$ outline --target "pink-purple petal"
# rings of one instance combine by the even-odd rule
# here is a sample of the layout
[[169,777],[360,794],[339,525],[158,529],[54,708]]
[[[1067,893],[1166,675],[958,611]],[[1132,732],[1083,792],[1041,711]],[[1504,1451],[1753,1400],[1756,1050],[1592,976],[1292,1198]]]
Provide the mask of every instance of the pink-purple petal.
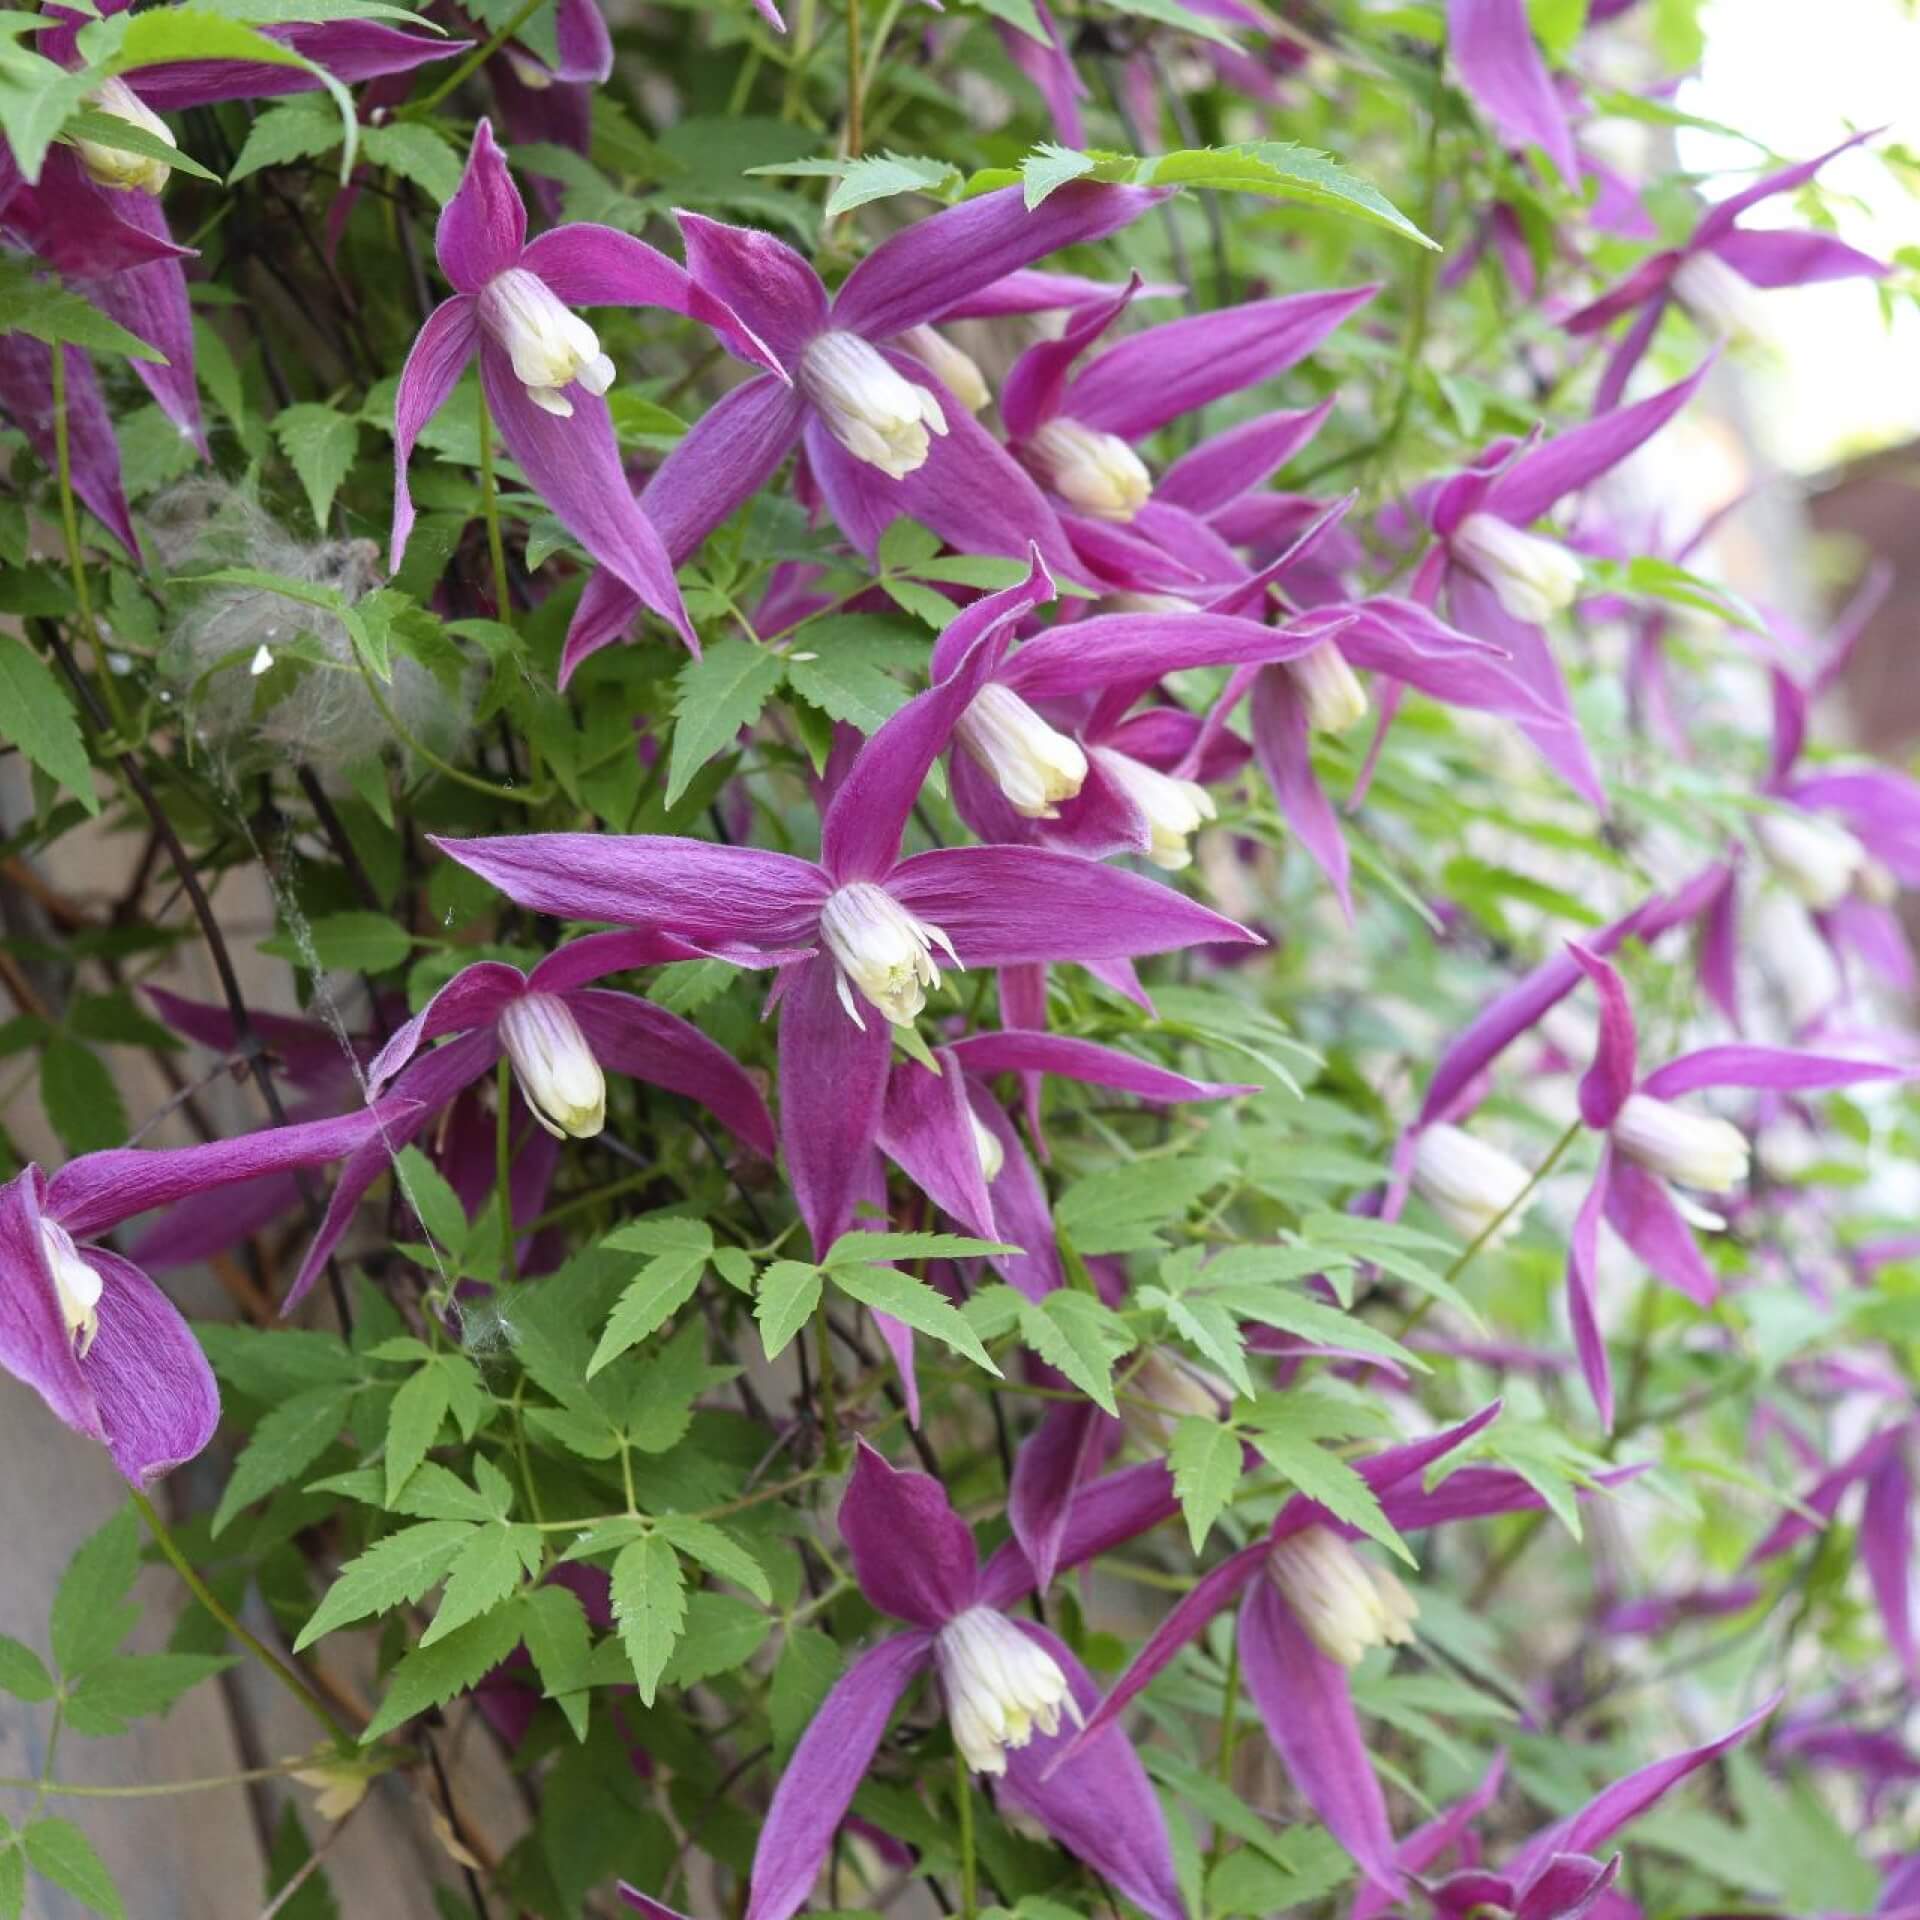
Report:
[[394,512],[388,550],[389,570],[397,570],[404,554],[415,515],[407,479],[409,461],[420,432],[447,401],[478,344],[478,325],[473,300],[458,294],[433,310],[417,335],[403,367],[395,398],[394,453]]
[[436,252],[444,274],[459,293],[476,294],[493,278],[518,264],[526,239],[526,209],[492,134],[491,123],[483,119],[477,126],[461,184],[441,212],[436,231]]
[[955,1511],[943,1486],[926,1473],[894,1469],[867,1441],[858,1441],[853,1469],[837,1521],[856,1578],[869,1602],[894,1618],[933,1633],[976,1602],[979,1579],[977,1557],[970,1529]]
[[829,325],[827,296],[816,273],[794,249],[769,234],[720,222],[687,210],[675,210],[692,278],[733,312],[755,338],[769,347],[789,374],[795,370],[808,342]]
[[1467,91],[1492,120],[1504,139],[1518,146],[1534,146],[1545,152],[1568,189],[1579,190],[1580,168],[1567,118],[1533,35],[1525,0],[1447,0],[1448,48]]

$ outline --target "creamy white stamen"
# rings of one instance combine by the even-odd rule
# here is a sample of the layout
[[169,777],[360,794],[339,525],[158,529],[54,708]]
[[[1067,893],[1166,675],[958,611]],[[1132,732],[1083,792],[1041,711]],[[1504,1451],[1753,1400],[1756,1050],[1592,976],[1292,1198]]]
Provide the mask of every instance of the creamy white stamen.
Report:
[[528,269],[509,268],[488,282],[477,298],[480,321],[508,353],[515,375],[535,405],[560,418],[572,417],[573,405],[561,389],[575,382],[591,395],[605,394],[616,376],[612,360],[602,352],[594,330],[567,307],[545,282]]
[[499,1034],[525,1100],[539,1124],[556,1137],[590,1138],[605,1128],[605,1076],[569,1005],[556,995],[534,992],[513,1001],[499,1019]]
[[1716,254],[1704,250],[1689,255],[1672,275],[1671,287],[1681,304],[1707,329],[1729,341],[1761,346],[1771,343],[1772,325],[1761,290]]
[[1797,898],[1816,911],[1837,906],[1864,876],[1870,859],[1862,843],[1844,827],[1819,815],[1797,810],[1762,814],[1754,820],[1754,837],[1771,869]]
[[1464,1242],[1475,1242],[1499,1219],[1502,1222],[1489,1244],[1499,1245],[1519,1229],[1525,1210],[1515,1205],[1531,1179],[1527,1169],[1509,1155],[1450,1123],[1437,1123],[1422,1130],[1417,1144],[1412,1180],[1414,1190]]
[[1368,693],[1336,643],[1325,640],[1305,654],[1285,664],[1285,669],[1304,705],[1309,726],[1320,732],[1341,733],[1364,718],[1369,710]]
[[1150,837],[1147,859],[1164,870],[1178,871],[1191,864],[1190,838],[1201,826],[1217,817],[1217,808],[1205,788],[1190,780],[1166,774],[1118,750],[1098,746],[1091,750],[1092,758],[1145,816]]
[[1078,743],[1049,724],[1012,689],[991,681],[972,700],[954,729],[961,747],[991,777],[1012,809],[1027,818],[1050,819],[1057,817],[1058,803],[1077,796],[1089,771],[1086,755]]
[[1677,1183],[1710,1192],[1728,1192],[1747,1179],[1751,1149],[1745,1136],[1730,1123],[1717,1117],[1692,1113],[1658,1098],[1637,1093],[1629,1097],[1611,1126],[1612,1138],[1624,1154],[1652,1172]]
[[1099,604],[1101,612],[1158,614],[1201,611],[1199,603],[1185,596],[1163,592],[1123,590],[1101,596]]
[[948,430],[943,411],[930,391],[909,381],[864,338],[850,331],[823,332],[808,344],[801,357],[797,383],[836,440],[859,461],[875,466],[897,481],[920,469],[930,455],[929,434],[944,436]]
[[99,1272],[82,1258],[71,1236],[55,1222],[44,1217],[39,1222],[42,1248],[65,1325],[80,1360],[85,1358],[98,1332],[98,1309],[104,1286]]
[[930,325],[920,324],[898,336],[900,347],[930,370],[957,401],[971,412],[978,412],[988,405],[993,395],[977,361]]
[[933,1649],[955,1744],[967,1766],[978,1774],[1004,1775],[1006,1750],[1026,1748],[1036,1731],[1048,1737],[1058,1734],[1063,1707],[1078,1725],[1082,1717],[1064,1673],[1052,1656],[994,1608],[977,1605],[957,1615],[940,1630]]
[[[72,143],[85,173],[97,184],[112,189],[136,189],[157,197],[170,179],[171,168],[165,161],[77,136]],[[84,103],[99,112],[135,128],[175,149],[178,144],[168,126],[122,78],[110,77],[88,93]]]
[[1523,530],[1490,513],[1470,514],[1450,537],[1455,556],[1492,588],[1504,609],[1515,619],[1538,625],[1574,602],[1583,574],[1578,558],[1561,544]]
[[1005,1163],[1005,1149],[998,1135],[983,1122],[969,1105],[968,1114],[974,1146],[984,1180],[990,1185],[999,1177]]
[[914,916],[878,884],[857,881],[834,891],[821,910],[820,933],[836,964],[836,986],[841,1003],[856,1026],[865,1029],[853,989],[895,1026],[911,1026],[924,1006],[927,991],[938,986],[941,978],[932,953],[937,946],[957,968],[961,964],[943,930]]
[[1151,475],[1139,456],[1125,440],[1065,416],[1048,421],[1019,449],[1022,460],[1040,481],[1074,508],[1094,518],[1121,523],[1131,521],[1151,497]]
[[1271,1579],[1316,1646],[1330,1658],[1353,1667],[1374,1647],[1411,1643],[1418,1605],[1393,1573],[1360,1556],[1345,1540],[1327,1527],[1313,1526],[1276,1544],[1269,1553],[1267,1569]]
[[555,84],[555,77],[551,70],[536,59],[512,47],[507,47],[505,54],[509,67],[522,86],[531,91],[545,92]]

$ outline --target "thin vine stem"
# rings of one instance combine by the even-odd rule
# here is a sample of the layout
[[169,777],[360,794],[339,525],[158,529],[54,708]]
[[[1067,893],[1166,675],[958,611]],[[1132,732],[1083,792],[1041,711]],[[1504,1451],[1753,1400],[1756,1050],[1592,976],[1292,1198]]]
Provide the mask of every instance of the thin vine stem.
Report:
[[483,507],[495,599],[495,619],[512,628],[512,606],[499,508],[493,447],[493,422],[483,383],[476,383],[477,415]]
[[413,119],[423,117],[458,88],[462,83],[519,34],[544,4],[546,0],[523,0],[523,4],[491,37],[469,53],[447,77],[420,99],[409,103],[403,108],[399,117]]

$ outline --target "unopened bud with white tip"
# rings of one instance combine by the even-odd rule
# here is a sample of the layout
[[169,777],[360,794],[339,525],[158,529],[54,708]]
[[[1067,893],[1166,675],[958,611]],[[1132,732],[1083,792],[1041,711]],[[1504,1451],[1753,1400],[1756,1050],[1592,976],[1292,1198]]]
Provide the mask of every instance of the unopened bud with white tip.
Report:
[[1309,726],[1319,732],[1341,733],[1365,718],[1369,708],[1367,692],[1336,643],[1325,640],[1284,667],[1304,707]]
[[1490,1245],[1498,1245],[1517,1232],[1525,1211],[1520,1203],[1532,1178],[1527,1169],[1509,1155],[1451,1123],[1440,1122],[1422,1129],[1417,1144],[1412,1179],[1413,1189],[1463,1241],[1474,1243],[1491,1234]]
[[918,919],[880,886],[871,882],[852,882],[831,893],[821,911],[820,934],[836,966],[836,990],[844,1010],[863,1031],[866,1024],[854,996],[855,991],[895,1026],[911,1026],[925,1005],[927,991],[941,983],[932,950],[938,946],[958,968],[960,962],[943,930]]
[[1315,1646],[1330,1659],[1355,1667],[1374,1647],[1410,1644],[1419,1606],[1393,1573],[1360,1556],[1339,1534],[1324,1526],[1311,1526],[1273,1545],[1266,1564],[1269,1576]]
[[900,346],[933,373],[952,396],[971,412],[977,413],[988,405],[993,395],[977,361],[931,325],[921,323],[898,336]]
[[532,992],[513,1001],[499,1018],[499,1036],[525,1100],[540,1125],[556,1137],[588,1138],[597,1136],[605,1126],[606,1092],[604,1074],[567,1001],[550,993]]
[[71,1236],[58,1223],[43,1217],[39,1223],[42,1252],[53,1281],[56,1297],[67,1333],[79,1359],[85,1359],[98,1331],[98,1309],[104,1286],[99,1272],[81,1256]]
[[1045,423],[1019,450],[1022,459],[1034,476],[1075,509],[1091,517],[1119,523],[1130,522],[1151,497],[1151,474],[1127,441],[1063,415]]
[[571,418],[574,406],[562,389],[576,382],[590,395],[604,395],[616,377],[612,360],[601,351],[597,335],[536,273],[514,266],[489,280],[477,299],[480,322],[508,354],[514,374],[535,406],[559,418]]
[[1207,822],[1217,818],[1217,809],[1207,790],[1196,782],[1164,773],[1114,748],[1096,747],[1091,750],[1094,761],[1144,817],[1149,833],[1148,860],[1165,871],[1179,871],[1192,863],[1191,837]]
[[909,381],[864,337],[846,330],[829,330],[812,339],[801,356],[797,382],[834,438],[855,458],[900,480],[921,468],[930,455],[929,434],[945,436],[949,429],[939,403],[927,389]]
[[1515,619],[1537,625],[1574,603],[1583,577],[1580,559],[1561,544],[1517,527],[1493,514],[1481,512],[1469,515],[1451,535],[1454,555],[1493,590],[1505,611]]
[[1048,1738],[1059,1732],[1063,1707],[1078,1725],[1082,1717],[1066,1676],[1052,1656],[996,1608],[975,1605],[952,1618],[936,1635],[934,1654],[954,1741],[966,1765],[977,1774],[1005,1775],[1007,1749],[1025,1749],[1037,1731]]
[[1747,1179],[1751,1148],[1744,1133],[1719,1117],[1692,1113],[1656,1097],[1638,1093],[1629,1096],[1612,1124],[1611,1137],[1622,1153],[1648,1170],[1668,1180],[1709,1192],[1729,1192]]
[[[76,135],[72,142],[88,179],[108,189],[138,190],[157,197],[170,179],[171,166],[161,159]],[[119,121],[174,149],[178,144],[168,126],[123,79],[111,76],[88,94],[84,103],[96,112]]]
[[1058,816],[1058,804],[1078,795],[1089,771],[1086,755],[1078,743],[1046,722],[1017,692],[992,681],[974,696],[956,726],[955,735],[963,749],[992,778],[1013,811],[1027,818],[1050,819]]

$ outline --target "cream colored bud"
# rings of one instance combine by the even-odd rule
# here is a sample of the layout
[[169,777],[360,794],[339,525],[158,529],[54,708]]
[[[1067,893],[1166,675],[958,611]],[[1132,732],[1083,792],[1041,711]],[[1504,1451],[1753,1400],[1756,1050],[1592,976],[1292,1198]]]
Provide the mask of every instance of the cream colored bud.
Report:
[[1026,818],[1056,819],[1059,803],[1077,796],[1088,773],[1087,757],[1077,741],[1048,724],[1016,691],[991,681],[972,700],[955,727],[955,735],[963,749],[991,777],[1012,809]]
[[604,1129],[606,1095],[604,1074],[569,1005],[559,996],[535,992],[513,1001],[499,1018],[499,1036],[525,1100],[539,1124],[556,1137],[591,1138]]
[[898,336],[902,348],[931,371],[954,398],[971,412],[978,413],[990,403],[993,394],[975,359],[930,325],[920,324]]
[[1823,816],[1797,809],[1764,813],[1754,819],[1754,837],[1771,870],[1796,897],[1811,909],[1824,910],[1837,906],[1863,877],[1870,860],[1864,847],[1846,828]]
[[1708,1192],[1727,1192],[1739,1186],[1749,1174],[1750,1148],[1746,1136],[1728,1122],[1717,1117],[1693,1113],[1658,1098],[1637,1093],[1628,1098],[1610,1129],[1614,1142],[1627,1157],[1665,1179]]
[[1075,509],[1094,518],[1119,523],[1130,522],[1151,497],[1152,480],[1147,468],[1127,441],[1063,415],[1045,423],[1020,449],[1022,459],[1038,479]]
[[82,1257],[72,1237],[59,1224],[43,1216],[39,1222],[42,1252],[52,1280],[64,1324],[79,1358],[85,1359],[98,1332],[98,1310],[104,1289],[100,1273]]
[[934,1654],[954,1741],[966,1765],[977,1774],[1005,1775],[1007,1749],[1025,1749],[1037,1731],[1048,1738],[1058,1733],[1063,1707],[1078,1725],[1082,1717],[1066,1677],[1053,1657],[996,1608],[975,1605],[954,1617],[936,1635]]
[[944,436],[949,430],[942,410],[932,393],[906,379],[868,340],[852,332],[836,330],[821,333],[803,350],[798,375],[799,387],[818,412],[831,435],[855,458],[899,480],[918,470],[930,456],[929,434]]
[[1005,1149],[998,1135],[982,1121],[969,1105],[968,1114],[973,1142],[984,1180],[989,1186],[998,1178],[1004,1167]]
[[1327,733],[1341,733],[1365,718],[1369,709],[1368,693],[1336,643],[1326,640],[1284,667],[1305,707],[1310,728]]
[[1702,250],[1689,254],[1672,276],[1671,287],[1678,300],[1703,327],[1730,342],[1765,348],[1773,345],[1773,327],[1761,289],[1713,252]]
[[1204,787],[1195,782],[1164,773],[1114,748],[1091,748],[1091,758],[1145,817],[1150,837],[1147,858],[1162,870],[1179,871],[1192,863],[1190,838],[1207,822],[1217,818],[1217,807]]
[[1413,1189],[1465,1243],[1477,1242],[1500,1222],[1488,1244],[1500,1245],[1518,1230],[1525,1213],[1520,1201],[1532,1178],[1527,1169],[1509,1155],[1454,1125],[1442,1122],[1427,1127],[1419,1134],[1412,1177]]
[[[165,161],[89,139],[75,137],[73,144],[83,169],[93,182],[109,189],[138,190],[157,197],[162,192],[172,171]],[[88,94],[84,102],[97,112],[127,124],[175,149],[178,144],[168,126],[123,79],[111,76]]]
[[821,936],[836,964],[836,985],[841,1004],[862,1031],[866,1024],[854,997],[854,990],[895,1026],[911,1026],[924,1007],[927,991],[938,986],[941,978],[932,953],[937,946],[957,968],[960,963],[943,930],[919,920],[878,884],[857,881],[835,890],[821,909]]
[[1482,512],[1469,515],[1450,537],[1455,556],[1494,591],[1505,611],[1517,620],[1537,625],[1574,603],[1583,574],[1579,558],[1561,544],[1517,527],[1493,514]]
[[1172,1350],[1153,1346],[1131,1372],[1121,1410],[1122,1421],[1133,1438],[1148,1449],[1163,1449],[1169,1445],[1182,1418],[1222,1419],[1234,1401],[1234,1390],[1228,1382]]
[[588,394],[604,395],[615,377],[613,362],[601,351],[595,330],[567,307],[540,276],[515,266],[488,281],[478,297],[479,320],[507,352],[515,374],[534,405],[560,418],[572,417],[573,406],[562,390],[576,381]]
[[1418,1605],[1393,1573],[1358,1554],[1342,1537],[1327,1527],[1312,1526],[1274,1545],[1268,1556],[1268,1575],[1315,1645],[1328,1657],[1351,1668],[1376,1646],[1410,1644]]

